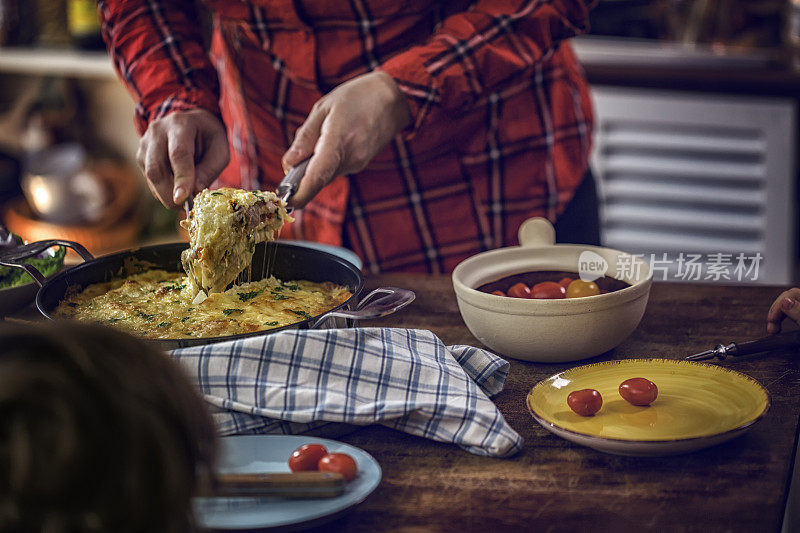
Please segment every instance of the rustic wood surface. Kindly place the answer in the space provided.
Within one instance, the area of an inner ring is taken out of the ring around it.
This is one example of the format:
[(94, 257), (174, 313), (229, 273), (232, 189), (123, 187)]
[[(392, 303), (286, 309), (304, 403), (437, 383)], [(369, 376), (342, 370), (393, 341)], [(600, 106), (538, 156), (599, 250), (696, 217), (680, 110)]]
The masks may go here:
[[(689, 284), (654, 284), (644, 320), (630, 338), (613, 351), (587, 361), (569, 364), (536, 364), (512, 360), (508, 382), (495, 401), (511, 426), (525, 438), (524, 451), (509, 460), (474, 456), (453, 445), (438, 443), (375, 425), (337, 438), (372, 453), (384, 472), (380, 487), (361, 505), (334, 521), (318, 527), (315, 531), (584, 531), (780, 531), (792, 469), (800, 408), (800, 377), (797, 353), (781, 353), (726, 360), (725, 365), (755, 378), (770, 391), (772, 405), (765, 418), (744, 436), (703, 451), (667, 458), (633, 458), (609, 455), (568, 442), (543, 429), (530, 417), (525, 404), (526, 393), (537, 381), (578, 364), (631, 357), (658, 357), (678, 359), (721, 343), (764, 336), (766, 310), (782, 289), (777, 287), (731, 287)], [(479, 344), (461, 320), (449, 276), (403, 275), (368, 276), (367, 289), (385, 285), (415, 289), (418, 299), (398, 314), (362, 325), (431, 329), (447, 344)], [(20, 320), (41, 319), (32, 307), (10, 318)]]
[[(633, 458), (609, 455), (565, 441), (537, 425), (526, 410), (525, 395), (537, 381), (576, 364), (537, 364), (511, 360), (511, 372), (504, 391), (494, 400), (512, 427), (526, 439), (523, 452), (508, 460), (474, 456), (452, 445), (438, 443), (377, 426), (361, 429), (339, 439), (372, 453), (384, 471), (380, 486), (361, 506), (336, 521), (319, 528), (321, 532), (340, 528), (352, 531), (588, 531), (676, 530), (681, 531), (780, 531), (791, 474), (800, 409), (800, 378), (796, 353), (775, 353), (725, 361), (725, 365), (756, 378), (769, 392), (773, 401), (767, 416), (744, 436), (707, 450), (667, 458)], [(686, 284), (655, 284), (643, 322), (628, 340), (608, 354), (593, 358), (589, 362), (634, 357), (681, 358), (724, 341), (744, 340), (765, 335), (765, 310), (782, 289), (774, 287), (732, 287)], [(431, 329), (447, 344), (479, 344), (461, 321), (449, 276), (384, 275), (369, 278), (368, 286), (390, 285), (413, 288), (418, 300), (396, 315), (368, 325)]]

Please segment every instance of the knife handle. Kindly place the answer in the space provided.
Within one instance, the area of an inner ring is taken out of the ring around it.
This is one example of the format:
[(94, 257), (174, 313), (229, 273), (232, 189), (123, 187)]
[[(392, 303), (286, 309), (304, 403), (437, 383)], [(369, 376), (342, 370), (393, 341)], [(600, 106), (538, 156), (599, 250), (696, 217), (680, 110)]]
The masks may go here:
[(738, 356), (788, 348), (795, 348), (800, 347), (800, 330), (794, 331), (786, 332), (765, 337), (756, 340), (739, 343), (735, 343), (735, 350), (729, 350), (728, 354)]
[(285, 176), (276, 189), (277, 196), (286, 202), (294, 195), (299, 187), (299, 185), (305, 174), (306, 169), (310, 161), (310, 157), (290, 169)]
[(309, 471), (292, 473), (241, 473), (217, 474), (216, 478), (215, 495), (223, 497), (272, 497), (295, 498), (325, 498), (336, 497), (344, 492), (346, 481), (340, 473)]

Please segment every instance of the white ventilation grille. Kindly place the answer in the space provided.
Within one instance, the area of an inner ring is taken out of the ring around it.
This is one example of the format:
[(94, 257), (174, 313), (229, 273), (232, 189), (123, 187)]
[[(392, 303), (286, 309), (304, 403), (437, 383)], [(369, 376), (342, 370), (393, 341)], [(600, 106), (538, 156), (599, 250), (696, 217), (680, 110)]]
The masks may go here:
[[(701, 281), (791, 283), (794, 277), (796, 228), (794, 143), (795, 105), (790, 99), (737, 98), (708, 94), (687, 94), (650, 90), (624, 91), (614, 88), (594, 87), (597, 122), (592, 166), (599, 184), (604, 245), (644, 255), (646, 259), (667, 259), (656, 266), (656, 280)], [(702, 263), (718, 263), (702, 272), (682, 269), (681, 253), (684, 259), (700, 253)], [(743, 261), (751, 265), (758, 261), (758, 276), (734, 269), (744, 267)], [(723, 263), (729, 260), (728, 274), (723, 273)]]

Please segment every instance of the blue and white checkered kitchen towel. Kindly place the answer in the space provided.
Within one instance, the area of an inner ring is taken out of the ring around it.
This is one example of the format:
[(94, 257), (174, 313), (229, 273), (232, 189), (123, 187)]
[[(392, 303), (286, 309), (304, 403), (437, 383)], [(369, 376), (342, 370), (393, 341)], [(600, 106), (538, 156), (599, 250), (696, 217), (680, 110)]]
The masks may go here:
[(197, 381), (207, 401), (213, 405), (215, 421), (222, 435), (250, 433), (302, 433), (329, 422), (367, 425), (375, 423), (442, 442), (452, 442), (475, 454), (500, 457), (513, 455), (521, 449), (522, 439), (509, 425), (489, 398), (502, 390), (509, 370), (508, 362), (487, 351), (468, 346), (446, 346), (431, 331), (381, 328), (286, 331), (234, 341), (175, 350), (171, 352)]

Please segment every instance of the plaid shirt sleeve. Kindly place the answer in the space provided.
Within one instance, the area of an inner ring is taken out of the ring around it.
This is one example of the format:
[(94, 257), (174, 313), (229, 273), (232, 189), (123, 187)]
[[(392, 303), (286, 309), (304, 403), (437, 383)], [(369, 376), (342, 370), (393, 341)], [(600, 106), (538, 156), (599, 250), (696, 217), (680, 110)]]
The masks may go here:
[(203, 108), (219, 115), (219, 87), (217, 75), (204, 48), (200, 27), (193, 15), (196, 11), (192, 0), (100, 0), (98, 6), (105, 41), (118, 74), (137, 102), (135, 124), (140, 134), (144, 133), (149, 123), (175, 111)]
[(426, 123), (435, 122), (437, 112), (450, 112), (466, 107), (506, 80), (527, 71), (551, 54), (560, 41), (588, 31), (588, 9), (595, 1), (563, 0), (478, 0), (470, 10), (449, 17), (424, 45), (413, 47), (389, 59), (380, 67), (393, 77), (408, 100), (413, 119), (408, 131), (409, 137)]

